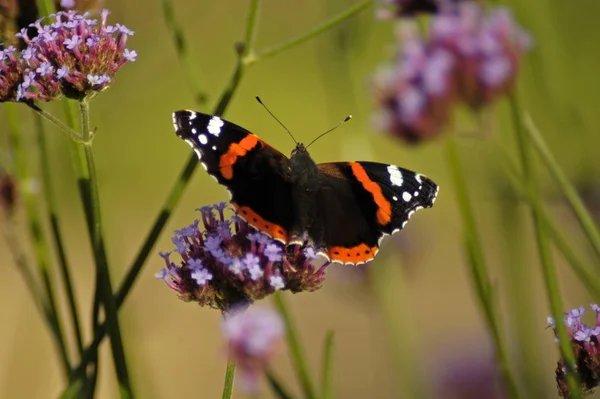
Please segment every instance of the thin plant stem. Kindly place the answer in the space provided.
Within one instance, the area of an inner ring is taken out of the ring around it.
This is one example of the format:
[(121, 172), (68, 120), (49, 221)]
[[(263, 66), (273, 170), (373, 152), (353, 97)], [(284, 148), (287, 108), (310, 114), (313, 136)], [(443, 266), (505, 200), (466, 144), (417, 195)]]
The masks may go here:
[(270, 368), (265, 370), (265, 374), (268, 382), (275, 397), (282, 399), (292, 399), (293, 397), (273, 372)]
[(91, 144), (91, 133), (89, 115), (89, 102), (84, 98), (80, 103), (81, 125), (83, 142), (82, 146), (85, 154), (86, 168), (86, 173), (89, 178), (84, 184), (90, 204), (90, 229), (92, 233), (91, 241), (96, 267), (96, 278), (99, 283), (108, 332), (110, 338), (112, 355), (119, 384), (119, 389), (122, 397), (133, 398), (133, 393), (131, 387), (119, 324), (116, 304), (113, 292), (104, 244), (104, 236), (101, 222), (100, 205), (94, 157)]
[(56, 8), (55, 3), (53, 0), (36, 0), (36, 5), (38, 9), (40, 17), (41, 16), (47, 16), (51, 14), (56, 12)]
[(454, 137), (449, 136), (446, 143), (447, 157), (453, 179), (465, 232), (465, 247), (468, 257), (472, 279), (475, 285), (476, 291), (488, 330), (492, 336), (498, 364), (504, 380), (508, 395), (512, 398), (520, 398), (515, 378), (512, 374), (506, 347), (499, 325), (496, 306), (494, 302), (494, 296), (480, 239), (470, 198), (467, 187), (467, 182)]
[[(89, 237), (92, 237), (91, 205), (86, 187), (86, 182), (90, 179), (88, 178), (84, 151), (79, 143), (69, 139), (68, 144), (73, 170), (75, 172), (77, 184), (84, 212)], [(92, 350), (84, 351), (81, 356), (81, 362), (87, 359), (86, 364), (90, 364), (86, 369), (90, 372), (85, 374), (85, 369), (80, 373), (73, 373), (72, 378), (72, 384), (83, 390), (84, 397), (93, 397), (97, 374), (98, 346), (95, 346)], [(65, 98), (62, 102), (66, 123), (71, 129), (76, 129), (77, 102)], [(93, 312), (92, 323), (93, 327), (92, 331), (97, 331), (99, 321), (94, 310)], [(93, 309), (99, 308), (98, 299), (98, 291), (96, 288), (94, 295)], [(80, 380), (83, 383), (75, 383)]]
[(336, 26), (341, 22), (359, 13), (373, 4), (374, 0), (363, 0), (355, 5), (327, 20), (322, 23), (317, 25), (303, 33), (290, 39), (274, 45), (265, 49), (250, 53), (243, 59), (243, 63), (247, 65), (251, 65), (257, 62), (278, 54), (282, 52), (298, 45)]
[(32, 101), (28, 101), (24, 103), (34, 111), (59, 128), (62, 132), (66, 133), (69, 138), (77, 142), (81, 143), (82, 139), (79, 134), (53, 115), (39, 107)]
[(199, 69), (197, 63), (191, 60), (187, 43), (188, 43), (181, 25), (175, 16), (173, 4), (172, 0), (161, 0), (162, 12), (167, 27), (170, 32), (177, 55), (182, 65), (188, 81), (187, 85), (193, 94), (196, 103), (200, 106), (204, 105), (206, 101), (206, 94), (201, 88), (202, 86), (198, 71)]
[(222, 394), (222, 399), (228, 399), (232, 398), (233, 392), (233, 388), (235, 376), (236, 365), (235, 360), (230, 356), (228, 359), (225, 376), (224, 381), (224, 386)]
[(530, 115), (524, 114), (524, 133), (528, 134), (531, 142), (538, 152), (543, 161), (553, 177), (555, 179), (566, 198), (568, 203), (575, 214), (586, 236), (590, 242), (597, 256), (600, 257), (600, 232), (597, 225), (587, 209), (583, 201), (570, 181), (554, 157), (539, 130)]
[(282, 317), (285, 325), (287, 342), (296, 373), (301, 385), (304, 395), (308, 399), (313, 399), (317, 398), (316, 391), (310, 375), (308, 364), (305, 356), (305, 352), (303, 348), (291, 314), (281, 292), (277, 292), (272, 298), (276, 308)]
[[(560, 229), (556, 225), (542, 205), (532, 199), (527, 189), (523, 187), (522, 178), (520, 178), (512, 168), (507, 168), (506, 174), (510, 179), (513, 189), (523, 197), (531, 207), (536, 207), (540, 219), (544, 226), (548, 235), (554, 243), (556, 247), (562, 254), (565, 259), (579, 279), (586, 287), (590, 295), (595, 298), (600, 298), (600, 278), (584, 262), (573, 249), (573, 245), (569, 242)], [(507, 165), (510, 161), (507, 157), (506, 161)]]
[(28, 263), (17, 237), (14, 235), (14, 225), (12, 220), (7, 220), (2, 223), (3, 234), (7, 248), (12, 257), (17, 269), (21, 274), (26, 287), (34, 302), (34, 304), (38, 310), (45, 319), (49, 326), (53, 324), (51, 313), (43, 292), (41, 288), (38, 284)]
[(563, 307), (557, 273), (553, 263), (551, 251), (548, 241), (548, 236), (538, 211), (540, 202), (539, 192), (533, 167), (530, 149), (530, 143), (528, 142), (521, 115), (521, 108), (514, 93), (509, 101), (523, 177), (530, 198), (536, 205), (531, 207), (531, 212), (544, 282), (552, 316), (556, 322), (556, 331), (558, 336), (561, 355), (564, 360), (567, 369), (568, 387), (572, 398), (581, 398), (581, 393), (577, 375), (575, 357), (567, 328), (562, 322), (563, 314)]
[(46, 140), (46, 133), (43, 123), (42, 118), (39, 114), (35, 114), (35, 119), (38, 143), (40, 154), (40, 164), (43, 187), (43, 191), (46, 204), (53, 242), (58, 258), (61, 276), (66, 293), (73, 331), (75, 336), (79, 357), (80, 359), (83, 351), (83, 341), (78, 313), (76, 304), (77, 302), (73, 288), (70, 272), (70, 267), (67, 259), (62, 232), (59, 224), (58, 209), (53, 187), (51, 173), (51, 168)]
[(321, 397), (324, 399), (334, 399), (335, 397), (333, 383), (333, 369), (335, 341), (334, 341), (335, 335), (333, 331), (328, 331), (326, 335), (323, 350), (321, 389)]
[(27, 154), (22, 142), (22, 135), (15, 107), (7, 104), (6, 112), (9, 128), (9, 138), (15, 157), (18, 185), (23, 200), (29, 233), (31, 237), (34, 249), (34, 256), (44, 292), (45, 300), (50, 317), (50, 325), (59, 353), (64, 374), (69, 377), (71, 369), (65, 336), (63, 330), (59, 311), (55, 301), (54, 284), (51, 278), (49, 259), (50, 259), (50, 251), (42, 225), (39, 207), (36, 203), (36, 199), (30, 186), (33, 182), (29, 172), (29, 168), (27, 164)]

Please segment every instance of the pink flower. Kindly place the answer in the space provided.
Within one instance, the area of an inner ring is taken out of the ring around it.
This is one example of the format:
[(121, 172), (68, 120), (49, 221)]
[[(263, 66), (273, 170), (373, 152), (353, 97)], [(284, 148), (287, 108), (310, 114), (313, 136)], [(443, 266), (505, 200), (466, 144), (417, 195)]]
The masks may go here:
[(279, 314), (270, 309), (257, 307), (251, 307), (244, 311), (239, 309), (227, 316), (223, 324), (223, 334), (228, 344), (229, 356), (236, 361), (238, 374), (241, 382), (241, 388), (245, 391), (252, 392), (257, 390), (260, 374), (268, 364), (276, 352), (278, 342), (282, 339), (284, 332), (284, 326)]

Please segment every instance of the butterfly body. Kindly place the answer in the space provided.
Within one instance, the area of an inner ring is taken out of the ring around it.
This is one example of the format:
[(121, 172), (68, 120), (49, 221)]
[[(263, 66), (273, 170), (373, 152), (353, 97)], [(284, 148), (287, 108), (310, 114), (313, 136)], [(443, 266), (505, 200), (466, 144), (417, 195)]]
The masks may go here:
[(396, 166), (372, 162), (343, 162), (316, 164), (302, 143), (297, 144), (289, 158), (247, 130), (217, 117), (183, 109), (172, 114), (176, 133), (193, 148), (206, 170), (230, 191), (232, 204), (240, 216), (257, 229), (283, 243), (302, 242), (306, 234), (319, 252), (333, 262), (348, 264), (360, 264), (372, 260), (377, 252), (382, 238), (403, 228), (409, 218), (416, 210), (434, 205), (438, 190), (438, 186), (425, 176)]

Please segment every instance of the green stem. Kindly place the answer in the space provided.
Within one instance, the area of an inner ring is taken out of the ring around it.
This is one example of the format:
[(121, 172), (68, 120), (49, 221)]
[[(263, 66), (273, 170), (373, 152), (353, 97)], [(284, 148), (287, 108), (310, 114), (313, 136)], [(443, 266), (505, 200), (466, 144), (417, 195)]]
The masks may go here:
[(244, 64), (251, 65), (257, 62), (278, 54), (282, 52), (298, 45), (334, 27), (343, 21), (357, 14), (372, 5), (373, 0), (364, 0), (316, 26), (301, 34), (283, 42), (259, 51), (250, 53), (243, 59)]
[(89, 200), (90, 210), (89, 218), (91, 223), (90, 230), (92, 234), (91, 239), (96, 268), (96, 277), (100, 287), (107, 327), (108, 334), (110, 338), (112, 355), (122, 397), (133, 398), (133, 393), (131, 387), (117, 314), (117, 309), (110, 278), (109, 269), (107, 264), (102, 227), (101, 223), (100, 204), (94, 158), (91, 143), (91, 133), (89, 115), (89, 103), (85, 99), (79, 102), (81, 117), (81, 136), (84, 141), (82, 145), (85, 155), (86, 169), (85, 173), (89, 179), (82, 184), (87, 192), (86, 196)]
[(292, 399), (293, 397), (279, 380), (276, 376), (271, 369), (265, 369), (265, 373), (268, 382), (273, 392), (274, 396), (280, 399)]
[(222, 399), (228, 399), (232, 398), (233, 392), (233, 388), (235, 376), (236, 364), (234, 359), (230, 357), (228, 360), (226, 370), (224, 381), (224, 386), (222, 395)]
[(512, 374), (505, 344), (501, 332), (497, 316), (497, 311), (494, 299), (493, 289), (491, 284), (483, 251), (468, 190), (467, 182), (454, 137), (447, 137), (447, 156), (455, 188), (461, 215), (464, 224), (465, 234), (465, 248), (469, 257), (470, 271), (488, 330), (492, 336), (498, 364), (506, 386), (509, 397), (514, 398), (520, 397), (515, 379)]
[(44, 110), (36, 105), (33, 101), (28, 101), (24, 103), (29, 106), (33, 110), (53, 124), (66, 134), (73, 140), (76, 142), (81, 143), (82, 139), (77, 132), (64, 123), (59, 119)]
[(200, 106), (204, 105), (206, 101), (206, 93), (201, 89), (202, 85), (199, 76), (197, 62), (191, 60), (186, 38), (180, 23), (175, 16), (173, 4), (171, 0), (161, 0), (162, 10), (166, 25), (171, 34), (173, 43), (178, 57), (182, 65), (188, 81), (188, 86), (192, 92), (196, 103)]
[(41, 288), (36, 281), (35, 277), (32, 272), (17, 237), (15, 236), (13, 220), (6, 220), (2, 225), (3, 233), (6, 245), (18, 270), (21, 274), (26, 287), (34, 301), (34, 304), (38, 310), (45, 319), (49, 326), (53, 325), (52, 315), (44, 294)]
[(35, 118), (38, 143), (40, 154), (40, 163), (43, 186), (43, 191), (47, 208), (52, 237), (59, 263), (61, 275), (64, 287), (66, 291), (72, 326), (75, 334), (77, 347), (80, 359), (83, 351), (83, 342), (80, 323), (76, 304), (77, 302), (74, 291), (65, 249), (63, 242), (63, 236), (59, 225), (58, 210), (57, 204), (52, 183), (51, 168), (46, 140), (46, 132), (40, 114), (35, 114)]
[(291, 314), (281, 292), (277, 292), (273, 297), (273, 301), (276, 307), (283, 319), (286, 329), (286, 334), (288, 346), (297, 376), (301, 384), (304, 394), (307, 399), (313, 399), (317, 398), (316, 391), (309, 372), (308, 363), (305, 356), (305, 352), (301, 343)]
[(54, 287), (51, 277), (49, 261), (50, 257), (50, 252), (42, 226), (39, 207), (38, 207), (30, 185), (32, 181), (27, 163), (28, 156), (22, 142), (22, 133), (19, 125), (15, 107), (7, 104), (6, 109), (9, 128), (9, 140), (15, 155), (18, 185), (23, 201), (30, 235), (33, 242), (35, 260), (38, 268), (44, 292), (45, 300), (50, 317), (50, 327), (59, 351), (62, 365), (65, 376), (69, 376), (71, 370), (66, 341), (64, 335), (59, 311), (56, 305)]
[(593, 218), (590, 214), (581, 198), (554, 157), (530, 115), (526, 114), (524, 120), (525, 133), (529, 135), (532, 143), (540, 155), (543, 161), (560, 187), (583, 229), (597, 256), (600, 257), (600, 232)]
[(36, 0), (36, 4), (38, 9), (38, 12), (39, 16), (47, 16), (51, 14), (56, 12), (56, 6), (54, 1), (52, 0)]
[(334, 338), (335, 336), (333, 331), (328, 331), (326, 336), (323, 350), (322, 371), (322, 377), (321, 381), (322, 385), (321, 394), (323, 399), (334, 399), (335, 397), (334, 391), (333, 382)]
[(556, 330), (559, 340), (559, 347), (567, 369), (569, 390), (573, 398), (582, 397), (576, 374), (576, 366), (575, 357), (567, 328), (563, 322), (563, 309), (557, 273), (553, 263), (551, 251), (548, 241), (547, 234), (538, 211), (541, 203), (527, 138), (523, 128), (523, 122), (521, 116), (521, 109), (515, 94), (510, 99), (510, 105), (524, 182), (530, 197), (535, 206), (531, 206), (531, 212), (545, 287), (552, 315), (556, 323)]
[[(538, 203), (532, 199), (527, 189), (523, 185), (522, 180), (513, 169), (508, 167), (506, 172), (511, 182), (513, 189), (525, 199), (531, 207), (536, 207), (540, 219), (547, 233), (579, 279), (586, 287), (590, 295), (595, 298), (600, 298), (600, 279), (594, 271), (590, 267), (586, 266), (584, 262), (573, 249), (573, 244), (569, 242), (562, 231), (550, 217), (542, 204)], [(505, 165), (510, 165), (511, 160), (505, 156)]]

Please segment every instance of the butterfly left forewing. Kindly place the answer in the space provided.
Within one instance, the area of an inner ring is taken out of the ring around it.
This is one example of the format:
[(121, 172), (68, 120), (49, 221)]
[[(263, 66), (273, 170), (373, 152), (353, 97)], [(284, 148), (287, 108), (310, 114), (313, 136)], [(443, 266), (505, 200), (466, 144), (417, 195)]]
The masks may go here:
[(284, 155), (244, 128), (215, 116), (187, 110), (181, 110), (173, 113), (173, 121), (177, 135), (189, 144), (196, 153), (201, 163), (210, 175), (227, 188), (231, 195), (231, 201), (238, 214), (254, 227), (277, 240), (286, 243), (292, 224), (292, 208), (281, 204), (291, 204), (291, 185), (289, 177), (289, 159)]

